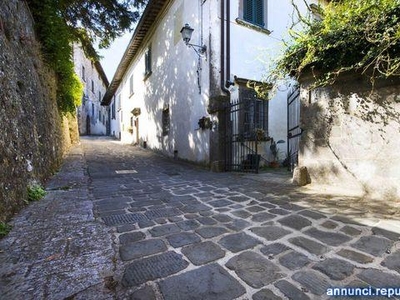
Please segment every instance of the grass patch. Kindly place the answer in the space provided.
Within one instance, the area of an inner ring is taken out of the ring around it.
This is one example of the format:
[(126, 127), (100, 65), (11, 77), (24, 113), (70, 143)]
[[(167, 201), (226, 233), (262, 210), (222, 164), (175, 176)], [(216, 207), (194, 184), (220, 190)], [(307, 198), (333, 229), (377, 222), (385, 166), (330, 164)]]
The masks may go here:
[(38, 201), (43, 198), (46, 194), (46, 192), (43, 188), (43, 187), (37, 184), (33, 184), (29, 186), (28, 187), (28, 202)]
[(0, 222), (0, 238), (4, 237), (11, 231), (12, 227), (6, 223)]

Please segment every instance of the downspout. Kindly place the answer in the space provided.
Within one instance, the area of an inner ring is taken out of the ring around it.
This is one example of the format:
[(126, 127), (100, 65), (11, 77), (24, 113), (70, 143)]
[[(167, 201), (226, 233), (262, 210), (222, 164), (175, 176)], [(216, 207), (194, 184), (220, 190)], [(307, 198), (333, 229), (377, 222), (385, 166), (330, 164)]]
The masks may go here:
[[(224, 136), (223, 140), (226, 142), (222, 144), (227, 144), (226, 138), (228, 138), (228, 134), (229, 128), (228, 124), (230, 119), (230, 114), (228, 110), (230, 106), (230, 99), (231, 93), (228, 87), (226, 78), (230, 78), (230, 0), (221, 0), (221, 28), (220, 61), (221, 65), (220, 82), (220, 87), (223, 94), (226, 95), (228, 104), (224, 101), (222, 108), (224, 109), (220, 113), (219, 119), (225, 124), (220, 128), (223, 129), (219, 132), (220, 136)], [(231, 155), (230, 150), (224, 145), (220, 144), (219, 149), (220, 156), (222, 154), (224, 165), (224, 170), (228, 172), (228, 167)], [(225, 27), (225, 21), (226, 23), (226, 30)], [(224, 12), (226, 7), (226, 13)]]
[[(220, 84), (221, 86), (221, 90), (229, 96), (230, 92), (228, 88), (230, 84), (226, 78), (230, 78), (230, 0), (221, 0), (221, 47), (220, 51), (221, 69), (221, 80)], [(225, 5), (226, 7), (226, 35), (225, 32)], [(225, 44), (225, 39), (226, 41), (226, 47)], [(226, 52), (226, 57), (225, 55)]]
[(230, 0), (226, 0), (227, 2), (226, 22), (227, 26), (226, 31), (226, 68), (225, 87), (227, 88), (231, 85), (230, 78), (231, 57), (231, 46), (230, 39), (231, 41), (230, 32)]

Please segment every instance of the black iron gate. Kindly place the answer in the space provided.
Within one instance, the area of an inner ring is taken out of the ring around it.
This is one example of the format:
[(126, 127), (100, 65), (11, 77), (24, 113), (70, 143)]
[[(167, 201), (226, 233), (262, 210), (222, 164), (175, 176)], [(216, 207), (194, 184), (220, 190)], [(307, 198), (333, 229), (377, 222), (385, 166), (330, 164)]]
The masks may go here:
[(287, 106), (288, 104), (287, 113), (287, 119), (288, 137), (287, 150), (289, 161), (289, 165), (291, 172), (298, 163), (299, 144), (302, 131), (300, 127), (300, 89), (298, 84), (293, 84), (289, 89), (287, 99)]
[(263, 136), (267, 136), (267, 128), (268, 102), (257, 98), (255, 91), (250, 89), (239, 89), (239, 99), (229, 104), (226, 111), (227, 117), (225, 145), (226, 149), (225, 166), (225, 171), (253, 172), (258, 174), (261, 156), (258, 152), (257, 146), (258, 142)]

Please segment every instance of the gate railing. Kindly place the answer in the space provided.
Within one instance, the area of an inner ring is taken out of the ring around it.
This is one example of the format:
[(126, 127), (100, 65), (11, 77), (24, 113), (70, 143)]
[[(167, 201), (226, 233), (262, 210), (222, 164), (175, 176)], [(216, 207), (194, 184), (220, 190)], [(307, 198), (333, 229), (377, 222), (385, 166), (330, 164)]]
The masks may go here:
[(294, 84), (291, 88), (288, 93), (287, 102), (287, 119), (288, 137), (287, 150), (289, 162), (289, 167), (292, 172), (294, 168), (298, 163), (299, 144), (302, 131), (300, 127), (300, 89), (298, 84)]
[(256, 131), (255, 114), (255, 99), (249, 96), (241, 99), (229, 104), (226, 110), (227, 118), (225, 144), (226, 149), (225, 166), (225, 170), (228, 171), (249, 172), (258, 173), (260, 164), (261, 156), (258, 152), (257, 145), (258, 143)]

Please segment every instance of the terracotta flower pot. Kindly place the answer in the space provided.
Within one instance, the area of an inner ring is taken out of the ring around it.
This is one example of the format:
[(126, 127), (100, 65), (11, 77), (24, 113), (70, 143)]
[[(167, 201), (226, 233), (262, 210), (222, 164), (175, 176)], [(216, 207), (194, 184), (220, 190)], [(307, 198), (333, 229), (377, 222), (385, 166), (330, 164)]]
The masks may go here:
[(276, 161), (273, 161), (269, 163), (269, 166), (272, 168), (279, 168), (280, 167), (280, 163)]

